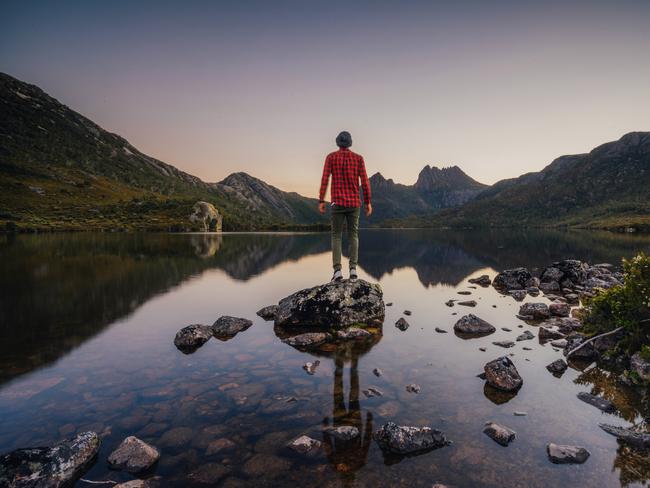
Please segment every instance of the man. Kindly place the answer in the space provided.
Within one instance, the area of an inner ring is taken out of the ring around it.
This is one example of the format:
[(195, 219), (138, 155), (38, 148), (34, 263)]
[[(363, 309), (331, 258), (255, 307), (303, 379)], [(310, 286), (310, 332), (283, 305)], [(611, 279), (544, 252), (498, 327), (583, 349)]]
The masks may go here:
[(339, 150), (329, 154), (325, 160), (319, 195), (319, 212), (324, 214), (326, 209), (324, 200), (330, 176), (332, 176), (331, 195), (331, 236), (334, 273), (331, 281), (340, 281), (343, 277), (341, 270), (342, 230), (346, 222), (349, 241), (349, 259), (350, 279), (357, 279), (357, 273), (356, 268), (358, 260), (358, 227), (361, 203), (359, 192), (359, 182), (361, 182), (366, 215), (369, 217), (372, 213), (370, 186), (362, 156), (349, 150), (352, 143), (350, 132), (344, 131), (337, 136), (336, 141)]

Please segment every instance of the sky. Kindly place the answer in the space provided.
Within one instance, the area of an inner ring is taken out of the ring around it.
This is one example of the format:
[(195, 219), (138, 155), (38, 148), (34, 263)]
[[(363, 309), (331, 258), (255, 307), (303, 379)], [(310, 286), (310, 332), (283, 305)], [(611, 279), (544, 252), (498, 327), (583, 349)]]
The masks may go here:
[(650, 129), (650, 1), (433, 1), (210, 1), (65, 1), (49, 2), (3, 0), (0, 18), (0, 71), (36, 85), (101, 126), (128, 139), (137, 149), (208, 181), (219, 181), (232, 172), (244, 171), (288, 191), (316, 197), (324, 156), (335, 149), (334, 138), (341, 129), (352, 133), (354, 150), (364, 156), (369, 175), (378, 171), (400, 183), (413, 184), (424, 165), (459, 166), (472, 177), (487, 184), (543, 168), (559, 155), (581, 153), (630, 131)]

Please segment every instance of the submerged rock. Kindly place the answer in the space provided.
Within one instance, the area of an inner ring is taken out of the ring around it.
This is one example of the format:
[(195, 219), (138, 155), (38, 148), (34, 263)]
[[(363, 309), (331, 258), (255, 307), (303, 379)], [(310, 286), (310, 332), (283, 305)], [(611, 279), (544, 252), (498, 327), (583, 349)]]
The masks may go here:
[(229, 316), (221, 316), (212, 326), (212, 331), (215, 337), (221, 340), (227, 340), (232, 338), (236, 335), (252, 326), (253, 322), (247, 319)]
[(372, 334), (366, 330), (362, 328), (358, 327), (351, 327), (344, 330), (338, 330), (336, 333), (336, 337), (339, 339), (344, 340), (365, 339), (372, 336)]
[(402, 331), (406, 331), (409, 328), (410, 324), (402, 317), (395, 323), (395, 327), (396, 327)]
[(373, 387), (369, 387), (369, 388), (362, 390), (362, 392), (367, 398), (378, 397), (383, 396), (383, 392), (377, 388)]
[(330, 334), (325, 333), (321, 332), (309, 332), (289, 337), (283, 340), (283, 342), (291, 346), (302, 348), (316, 347), (322, 344), (327, 341), (331, 338)]
[(372, 284), (362, 280), (342, 280), (299, 291), (281, 300), (275, 318), (275, 326), (315, 326), (339, 329), (355, 324), (379, 324), (383, 322), (385, 311), (382, 288), (377, 284)]
[(455, 331), (462, 334), (473, 335), (487, 335), (496, 331), (495, 327), (486, 321), (472, 314), (469, 314), (462, 317), (455, 323), (454, 328)]
[(549, 308), (545, 303), (525, 303), (520, 307), (519, 314), (520, 316), (529, 317), (534, 320), (542, 320), (546, 319), (550, 317), (550, 313)]
[(493, 422), (488, 422), (483, 430), (485, 434), (496, 442), (503, 446), (506, 446), (515, 439), (516, 435), (515, 431), (507, 427)]
[(287, 446), (287, 447), (296, 452), (300, 454), (307, 455), (313, 455), (321, 448), (322, 442), (305, 435), (303, 435), (291, 441)]
[(522, 385), (523, 381), (512, 361), (506, 356), (488, 362), (484, 367), (484, 371), (486, 376), (487, 383), (495, 388), (505, 391), (514, 391), (519, 389)]
[(420, 386), (414, 383), (407, 385), (405, 388), (407, 392), (412, 393), (418, 394), (420, 392), (421, 388)]
[(321, 361), (317, 360), (313, 362), (308, 362), (303, 365), (303, 369), (310, 375), (314, 375), (317, 367), (320, 365), (320, 362)]
[(177, 333), (174, 340), (174, 345), (183, 352), (188, 353), (195, 351), (213, 336), (212, 329), (210, 326), (198, 324), (193, 324), (183, 328), (179, 331)]
[(630, 429), (604, 424), (599, 424), (599, 427), (606, 432), (616, 437), (625, 443), (633, 447), (640, 449), (650, 449), (650, 433), (646, 432), (638, 432)]
[(550, 460), (556, 464), (582, 464), (590, 457), (590, 452), (583, 447), (567, 445), (560, 445), (551, 443), (547, 445), (547, 453)]
[(404, 455), (417, 453), (445, 446), (449, 444), (449, 442), (441, 431), (427, 427), (399, 426), (392, 422), (388, 422), (375, 432), (374, 437), (377, 443), (382, 450), (392, 453)]
[(551, 363), (546, 366), (546, 369), (554, 375), (557, 376), (561, 376), (565, 372), (569, 365), (562, 359), (557, 359)]
[(358, 437), (360, 433), (358, 428), (353, 426), (339, 426), (337, 427), (330, 427), (324, 430), (329, 435), (339, 440), (346, 441), (354, 439)]
[(506, 291), (513, 290), (522, 290), (526, 288), (528, 282), (532, 277), (531, 273), (525, 268), (521, 267), (512, 269), (504, 270), (495, 277), (492, 284), (497, 289)]
[(19, 449), (8, 453), (0, 457), (0, 486), (15, 487), (34, 487), (55, 488), (72, 485), (86, 470), (97, 454), (100, 447), (100, 440), (96, 432), (84, 432), (73, 438), (65, 440), (51, 447), (42, 447)]
[(160, 457), (160, 453), (157, 449), (134, 436), (129, 436), (109, 455), (108, 460), (109, 465), (114, 469), (123, 470), (132, 473), (138, 473), (149, 469)]
[(382, 370), (378, 368), (374, 368), (373, 370), (373, 374), (378, 377), (381, 377), (383, 375), (383, 371)]
[(617, 411), (616, 407), (608, 400), (604, 398), (593, 395), (586, 392), (581, 392), (577, 394), (578, 399), (595, 407), (604, 412), (609, 413), (613, 413)]
[(272, 305), (264, 307), (262, 309), (258, 310), (256, 314), (263, 319), (267, 321), (271, 321), (274, 320), (276, 315), (278, 311), (278, 305)]

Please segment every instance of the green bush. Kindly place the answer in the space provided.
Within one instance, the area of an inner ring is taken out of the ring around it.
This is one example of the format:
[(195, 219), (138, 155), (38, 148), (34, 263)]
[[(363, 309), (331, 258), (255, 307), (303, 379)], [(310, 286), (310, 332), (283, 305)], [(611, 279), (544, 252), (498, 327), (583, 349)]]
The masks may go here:
[(594, 333), (602, 333), (622, 326), (628, 333), (621, 346), (630, 354), (640, 350), (650, 355), (650, 257), (641, 253), (629, 260), (623, 260), (624, 278), (624, 284), (605, 291), (598, 295), (587, 303), (588, 311), (584, 320), (586, 331)]

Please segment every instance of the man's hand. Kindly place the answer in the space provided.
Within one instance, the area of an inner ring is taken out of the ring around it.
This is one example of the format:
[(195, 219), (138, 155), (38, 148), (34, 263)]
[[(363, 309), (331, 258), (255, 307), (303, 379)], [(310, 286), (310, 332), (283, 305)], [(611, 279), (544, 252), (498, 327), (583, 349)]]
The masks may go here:
[(320, 214), (325, 214), (326, 210), (326, 206), (325, 202), (319, 202), (319, 206), (318, 206)]
[(367, 203), (365, 211), (367, 217), (370, 217), (373, 211), (372, 205)]

